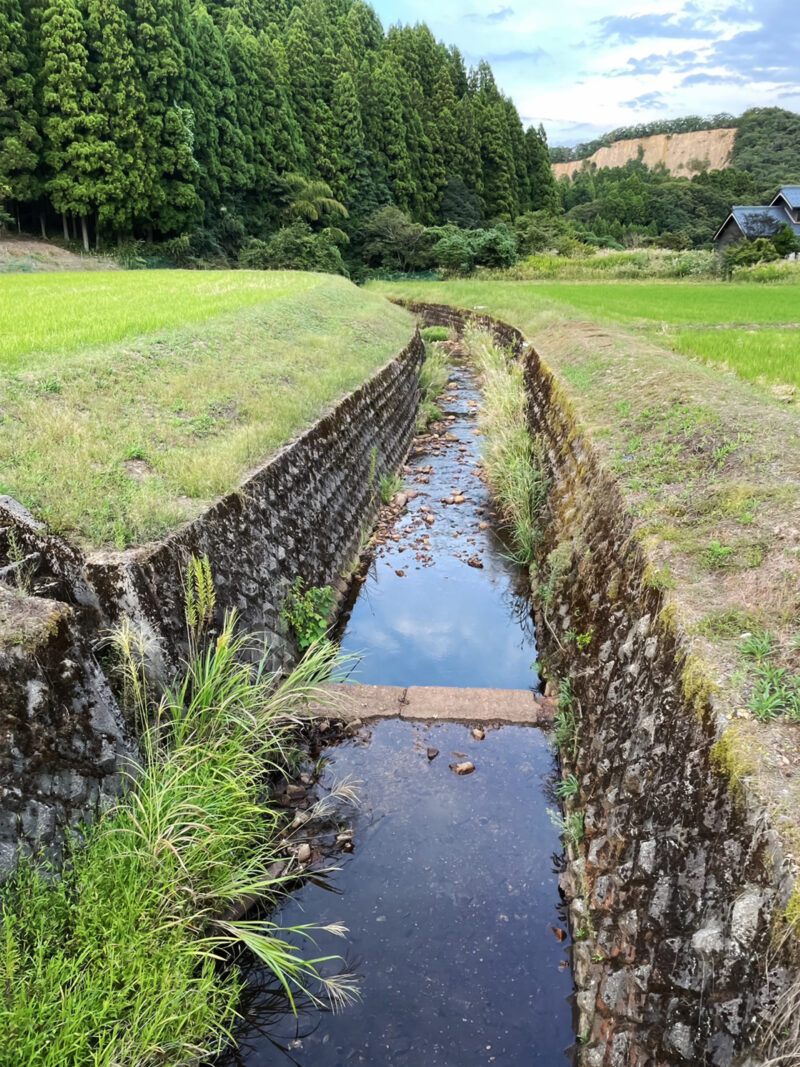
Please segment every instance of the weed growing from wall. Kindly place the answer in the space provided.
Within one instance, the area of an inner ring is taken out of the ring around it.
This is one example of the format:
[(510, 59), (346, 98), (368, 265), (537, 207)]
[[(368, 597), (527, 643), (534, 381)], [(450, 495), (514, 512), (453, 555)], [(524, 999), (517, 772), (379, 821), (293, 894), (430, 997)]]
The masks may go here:
[(402, 490), (403, 486), (403, 481), (398, 475), (393, 473), (382, 476), (380, 487), (380, 492), (381, 500), (384, 505), (388, 505), (392, 500), (394, 496)]
[(324, 638), (330, 625), (332, 613), (335, 605), (335, 596), (330, 586), (306, 588), (304, 580), (298, 575), (289, 589), (281, 610), (281, 616), (291, 629), (297, 639), (299, 648), (303, 651)]

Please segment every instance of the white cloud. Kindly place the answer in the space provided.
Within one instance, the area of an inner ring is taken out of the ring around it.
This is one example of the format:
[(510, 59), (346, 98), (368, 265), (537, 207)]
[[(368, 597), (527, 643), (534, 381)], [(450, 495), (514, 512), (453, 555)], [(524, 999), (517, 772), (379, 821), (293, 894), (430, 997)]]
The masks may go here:
[[(570, 143), (631, 122), (689, 114), (738, 113), (752, 106), (774, 105), (778, 99), (787, 107), (800, 95), (800, 25), (792, 0), (625, 0), (612, 6), (607, 0), (572, 0), (568, 3), (474, 0), (466, 5), (450, 0), (432, 6), (419, 0), (374, 0), (374, 5), (384, 21), (426, 21), (438, 37), (459, 47), (470, 62), (489, 56), (499, 84), (513, 99), (526, 121), (544, 122), (551, 143)], [(650, 98), (652, 107), (633, 110), (625, 102)], [(767, 71), (769, 57), (774, 57), (774, 73)]]

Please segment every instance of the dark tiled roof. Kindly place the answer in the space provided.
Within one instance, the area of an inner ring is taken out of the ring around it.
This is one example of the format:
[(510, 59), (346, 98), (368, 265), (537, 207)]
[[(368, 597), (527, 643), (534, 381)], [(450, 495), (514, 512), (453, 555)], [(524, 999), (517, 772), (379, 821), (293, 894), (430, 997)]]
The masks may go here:
[(777, 205), (759, 206), (733, 205), (731, 213), (746, 238), (771, 237), (785, 225), (789, 224), (796, 234), (800, 237), (800, 224), (793, 223), (785, 209)]

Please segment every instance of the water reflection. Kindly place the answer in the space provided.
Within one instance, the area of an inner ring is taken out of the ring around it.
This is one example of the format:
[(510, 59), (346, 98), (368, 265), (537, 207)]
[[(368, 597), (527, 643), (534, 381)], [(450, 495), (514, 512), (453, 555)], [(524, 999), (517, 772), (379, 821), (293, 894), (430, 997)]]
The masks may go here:
[[(478, 395), (471, 373), (464, 367), (456, 369), (445, 411), (450, 416), (445, 435), (431, 440), (423, 451), (411, 456), (406, 484), (416, 495), (390, 537), (379, 549), (368, 576), (349, 617), (342, 641), (343, 654), (358, 654), (361, 660), (352, 677), (368, 684), (520, 688), (539, 685), (532, 665), (536, 658), (534, 629), (522, 571), (508, 560), (508, 551), (495, 532), (490, 498), (478, 470), (480, 446), (476, 426)], [(463, 503), (444, 504), (456, 491)]]
[[(539, 730), (504, 726), (477, 743), (465, 726), (454, 724), (421, 725), (393, 720), (374, 725), (369, 738), (345, 743), (329, 752), (328, 782), (352, 775), (363, 781), (363, 806), (354, 821), (356, 850), (330, 878), (340, 897), (311, 884), (295, 894), (281, 911), (281, 923), (342, 921), (350, 928), (348, 964), (362, 969), (362, 1001), (337, 1015), (314, 1013), (270, 1019), (268, 1027), (245, 1026), (238, 1035), (240, 1051), (225, 1058), (225, 1064), (255, 1067), (284, 1061), (307, 1067), (338, 1067), (349, 1064), (455, 1067), (567, 1063), (564, 1050), (572, 1043), (570, 997), (572, 985), (555, 889), (553, 854), (559, 851), (558, 835), (547, 814), (547, 784), (553, 762), (546, 739)], [(451, 753), (465, 753), (478, 767), (465, 779), (450, 772)], [(259, 991), (250, 1003), (249, 1019), (262, 1018), (269, 1003)], [(320, 937), (319, 955), (342, 951), (338, 939)], [(430, 763), (427, 747), (439, 748), (441, 755)]]

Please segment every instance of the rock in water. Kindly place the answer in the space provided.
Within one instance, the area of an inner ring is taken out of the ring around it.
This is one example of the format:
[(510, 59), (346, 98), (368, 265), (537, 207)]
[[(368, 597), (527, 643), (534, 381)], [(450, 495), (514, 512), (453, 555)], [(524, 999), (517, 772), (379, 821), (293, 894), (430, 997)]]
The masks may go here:
[(477, 741), (483, 741), (485, 738), (485, 732), (483, 728), (480, 727), (472, 729), (471, 733), (472, 738)]
[(433, 761), (439, 754), (439, 750), (432, 747), (427, 747), (427, 757), (429, 761)]
[(456, 774), (462, 776), (468, 775), (472, 773), (476, 770), (475, 765), (470, 761), (466, 761), (464, 762), (454, 763), (450, 764), (450, 769)]
[(309, 862), (311, 858), (312, 852), (310, 845), (307, 843), (302, 843), (297, 850), (297, 859), (299, 863), (304, 864)]

